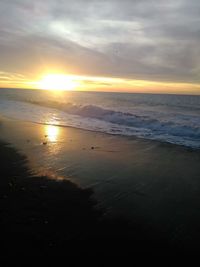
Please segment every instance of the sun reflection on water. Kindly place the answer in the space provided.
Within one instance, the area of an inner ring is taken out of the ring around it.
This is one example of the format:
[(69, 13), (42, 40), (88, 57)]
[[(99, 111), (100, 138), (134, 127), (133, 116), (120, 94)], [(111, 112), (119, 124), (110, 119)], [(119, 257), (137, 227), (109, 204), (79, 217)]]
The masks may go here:
[(59, 131), (59, 127), (52, 125), (46, 125), (45, 130), (45, 136), (46, 136), (48, 141), (52, 142), (56, 142), (58, 141)]

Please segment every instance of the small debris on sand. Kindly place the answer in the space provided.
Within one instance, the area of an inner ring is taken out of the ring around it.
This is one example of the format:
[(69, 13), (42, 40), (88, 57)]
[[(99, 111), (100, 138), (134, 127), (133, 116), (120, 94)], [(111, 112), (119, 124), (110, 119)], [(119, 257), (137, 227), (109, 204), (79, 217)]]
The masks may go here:
[(44, 143), (43, 141), (43, 145), (47, 145), (47, 144), (46, 140)]
[(94, 150), (96, 148), (92, 146), (91, 149)]

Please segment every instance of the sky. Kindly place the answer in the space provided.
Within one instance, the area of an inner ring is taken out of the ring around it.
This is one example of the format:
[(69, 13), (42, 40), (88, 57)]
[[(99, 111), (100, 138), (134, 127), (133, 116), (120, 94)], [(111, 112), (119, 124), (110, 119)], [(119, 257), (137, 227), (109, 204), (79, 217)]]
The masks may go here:
[(55, 73), (69, 75), (74, 79), (79, 81), (77, 90), (89, 90), (133, 92), (154, 92), (200, 94), (200, 0), (97, 0), (40, 0), (0, 0), (0, 87), (11, 87), (28, 88), (37, 87), (43, 76)]

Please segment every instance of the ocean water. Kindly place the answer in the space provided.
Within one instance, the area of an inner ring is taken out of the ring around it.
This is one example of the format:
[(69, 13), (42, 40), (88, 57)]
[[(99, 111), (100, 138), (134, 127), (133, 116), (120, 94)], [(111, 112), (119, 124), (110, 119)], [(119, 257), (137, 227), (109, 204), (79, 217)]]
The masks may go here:
[(89, 92), (55, 92), (40, 90), (0, 89), (0, 114), (12, 118), (25, 121), (72, 127), (118, 135), (131, 136), (171, 143), (185, 146), (196, 149), (200, 149), (200, 96), (178, 95), (148, 94), (135, 94), (111, 93)]

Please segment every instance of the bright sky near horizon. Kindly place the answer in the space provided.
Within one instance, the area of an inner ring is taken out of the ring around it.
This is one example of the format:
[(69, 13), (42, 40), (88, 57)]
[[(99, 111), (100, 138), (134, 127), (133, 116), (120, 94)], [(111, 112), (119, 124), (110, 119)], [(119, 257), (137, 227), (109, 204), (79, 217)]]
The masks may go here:
[(8, 0), (0, 0), (0, 87), (29, 88), (35, 88), (54, 89), (57, 83), (58, 89), (75, 90), (119, 91), (126, 92), (146, 92), (200, 94), (200, 0), (194, 0), (98, 0), (78, 0), (74, 1), (52, 0)]

